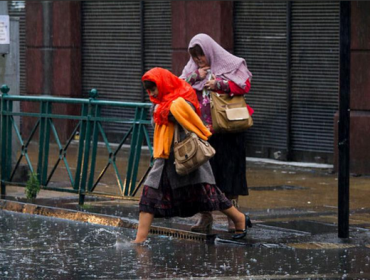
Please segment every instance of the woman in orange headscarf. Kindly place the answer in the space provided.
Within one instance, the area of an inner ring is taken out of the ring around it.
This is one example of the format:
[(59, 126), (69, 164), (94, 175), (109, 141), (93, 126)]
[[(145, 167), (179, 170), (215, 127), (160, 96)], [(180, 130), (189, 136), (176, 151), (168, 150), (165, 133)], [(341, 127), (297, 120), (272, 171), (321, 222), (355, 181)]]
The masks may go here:
[(174, 162), (174, 156), (172, 148), (172, 143), (174, 132), (174, 127), (177, 122), (187, 129), (197, 134), (200, 138), (207, 139), (211, 134), (199, 117), (200, 112), (196, 94), (190, 85), (177, 77), (167, 70), (160, 68), (153, 68), (143, 75), (142, 79), (144, 87), (147, 91), (154, 106), (153, 111), (153, 117), (155, 126), (154, 135), (154, 164), (145, 182), (139, 205), (139, 224), (136, 238), (132, 243), (141, 243), (146, 240), (154, 217), (171, 217), (176, 216), (189, 217), (199, 212), (218, 210), (225, 214), (234, 221), (237, 232), (233, 235), (234, 239), (244, 238), (246, 234), (246, 226), (250, 225), (249, 217), (238, 211), (217, 187), (214, 178), (209, 162), (207, 162), (194, 171), (187, 175), (181, 176), (176, 173)]

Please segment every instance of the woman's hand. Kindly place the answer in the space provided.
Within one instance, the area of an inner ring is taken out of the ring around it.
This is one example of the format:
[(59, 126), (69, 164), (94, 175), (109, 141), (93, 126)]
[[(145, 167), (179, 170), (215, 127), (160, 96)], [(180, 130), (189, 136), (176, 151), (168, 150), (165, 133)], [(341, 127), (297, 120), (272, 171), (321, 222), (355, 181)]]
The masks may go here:
[(208, 70), (211, 68), (208, 66), (204, 67), (198, 69), (199, 75), (199, 76), (201, 79), (202, 80), (206, 77), (207, 73), (207, 69)]
[(205, 88), (211, 90), (216, 90), (216, 88), (217, 80), (210, 80), (205, 83)]

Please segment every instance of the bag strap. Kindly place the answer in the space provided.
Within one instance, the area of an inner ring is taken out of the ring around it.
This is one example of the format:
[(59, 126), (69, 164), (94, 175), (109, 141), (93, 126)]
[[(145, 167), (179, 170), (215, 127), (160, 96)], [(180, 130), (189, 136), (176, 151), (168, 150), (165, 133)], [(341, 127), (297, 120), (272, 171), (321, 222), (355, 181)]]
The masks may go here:
[(174, 137), (174, 141), (175, 143), (179, 143), (180, 141), (180, 126), (182, 127), (185, 132), (186, 135), (188, 135), (191, 133), (188, 130), (178, 123), (176, 123), (175, 126)]
[(174, 139), (174, 143), (178, 144), (176, 143), (178, 143), (180, 139), (179, 138), (179, 133), (180, 135), (179, 130), (179, 124), (175, 124)]
[(219, 97), (219, 94), (218, 93), (214, 91), (210, 91), (210, 96), (209, 94), (210, 101), (210, 105), (212, 109), (214, 106), (214, 100), (213, 96), (216, 95), (216, 97)]

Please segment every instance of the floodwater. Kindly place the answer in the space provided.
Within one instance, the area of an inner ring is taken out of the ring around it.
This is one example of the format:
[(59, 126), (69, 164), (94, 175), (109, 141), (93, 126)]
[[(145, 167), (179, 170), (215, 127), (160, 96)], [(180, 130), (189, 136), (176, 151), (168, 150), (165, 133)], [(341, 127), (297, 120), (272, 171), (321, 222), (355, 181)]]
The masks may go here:
[(344, 249), (318, 250), (311, 250), (288, 248), (273, 248), (242, 246), (222, 243), (210, 244), (175, 239), (164, 236), (151, 236), (149, 242), (142, 246), (135, 245), (128, 243), (135, 235), (135, 230), (100, 226), (53, 218), (35, 216), (4, 211), (0, 211), (0, 279), (124, 279), (189, 278), (202, 277), (206, 278), (237, 277), (245, 279), (354, 279), (368, 279), (370, 275), (370, 249), (365, 247)]

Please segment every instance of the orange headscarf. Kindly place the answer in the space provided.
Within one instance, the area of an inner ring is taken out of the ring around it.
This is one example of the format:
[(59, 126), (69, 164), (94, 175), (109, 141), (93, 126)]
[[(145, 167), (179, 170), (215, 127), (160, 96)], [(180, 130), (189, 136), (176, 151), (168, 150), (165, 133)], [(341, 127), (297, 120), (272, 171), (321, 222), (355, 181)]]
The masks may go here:
[(154, 122), (159, 125), (168, 124), (168, 115), (170, 110), (171, 102), (175, 100), (179, 97), (183, 97), (187, 101), (191, 103), (195, 108), (196, 112), (200, 117), (200, 106), (195, 92), (191, 86), (186, 82), (173, 74), (169, 71), (165, 69), (161, 68), (154, 68), (143, 74), (142, 81), (146, 80), (154, 82), (157, 86), (158, 92), (158, 96), (155, 98), (151, 96), (150, 97), (151, 102), (158, 104), (158, 106), (154, 114)]
[[(200, 118), (200, 106), (195, 92), (191, 86), (183, 80), (174, 75), (169, 71), (162, 68), (153, 68), (144, 74), (141, 81), (151, 81), (156, 84), (158, 91), (158, 96), (156, 97), (150, 96), (151, 102), (158, 105), (154, 114), (155, 129), (154, 132), (154, 141), (153, 146), (154, 150), (153, 154), (154, 158), (164, 158), (168, 160), (173, 139), (174, 129), (174, 123), (168, 122), (168, 115), (171, 109), (172, 113), (181, 125), (194, 132), (203, 139), (207, 139), (211, 134), (203, 124)], [(186, 101), (190, 102), (195, 108), (196, 112), (194, 112), (190, 105)]]

